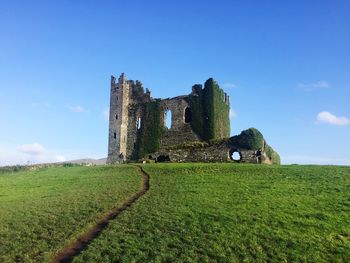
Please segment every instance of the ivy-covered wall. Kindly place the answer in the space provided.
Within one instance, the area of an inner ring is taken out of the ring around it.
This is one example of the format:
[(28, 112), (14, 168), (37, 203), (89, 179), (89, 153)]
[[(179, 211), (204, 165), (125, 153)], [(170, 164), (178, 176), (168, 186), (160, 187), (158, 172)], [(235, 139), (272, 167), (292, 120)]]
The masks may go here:
[(205, 107), (210, 110), (206, 114), (208, 117), (209, 139), (213, 140), (223, 138), (228, 138), (230, 135), (230, 128), (229, 109), (229, 105), (225, 101), (225, 94), (223, 90), (219, 86), (216, 81), (211, 78), (205, 82), (204, 89), (205, 96), (208, 107)]
[(260, 148), (263, 148), (264, 140), (263, 136), (260, 132), (260, 131), (254, 128), (249, 128), (249, 129), (242, 131), (240, 135), (236, 135), (230, 138), (231, 144), (238, 149), (242, 149), (257, 150)]
[(211, 78), (205, 82), (203, 90), (201, 85), (193, 85), (193, 93), (188, 98), (188, 102), (192, 110), (192, 116), (193, 116), (191, 124), (193, 130), (203, 139), (207, 141), (224, 138), (228, 138), (230, 135), (229, 104), (225, 100), (225, 93), (219, 86), (216, 81)]
[(242, 131), (241, 134), (234, 136), (230, 138), (230, 144), (236, 148), (242, 150), (242, 149), (247, 150), (253, 150), (255, 151), (259, 149), (259, 148), (263, 149), (266, 155), (271, 161), (274, 164), (280, 164), (280, 158), (279, 154), (275, 151), (274, 151), (272, 147), (265, 143), (264, 144), (265, 141), (263, 136), (260, 131), (255, 128), (249, 128), (249, 129)]
[(265, 148), (265, 152), (267, 156), (268, 157), (269, 157), (272, 163), (273, 164), (277, 164), (279, 165), (281, 163), (279, 154), (275, 151), (274, 151), (272, 147), (268, 145), (266, 145)]
[(204, 99), (202, 85), (197, 84), (192, 87), (192, 89), (194, 94), (192, 94), (187, 98), (187, 102), (188, 102), (191, 108), (192, 114), (192, 119), (191, 126), (194, 132), (199, 135), (202, 139), (207, 140), (207, 133), (205, 127), (206, 123), (204, 115)]
[(159, 150), (160, 143), (160, 139), (163, 133), (164, 129), (163, 125), (161, 125), (161, 113), (162, 113), (160, 105), (160, 100), (156, 100), (154, 101), (148, 102), (143, 105), (144, 109), (143, 111), (144, 113), (142, 117), (141, 127), (138, 133), (135, 150), (135, 159), (139, 159), (142, 158), (149, 153), (155, 152)]

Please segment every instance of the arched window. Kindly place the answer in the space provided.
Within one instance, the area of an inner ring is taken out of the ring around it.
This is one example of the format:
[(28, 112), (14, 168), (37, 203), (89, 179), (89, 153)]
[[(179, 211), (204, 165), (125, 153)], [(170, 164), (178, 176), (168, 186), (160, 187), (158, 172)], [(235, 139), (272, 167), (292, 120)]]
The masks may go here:
[(118, 119), (118, 115), (116, 113), (115, 118), (117, 121)]
[(192, 120), (192, 111), (190, 107), (186, 107), (185, 112), (185, 123), (190, 123)]

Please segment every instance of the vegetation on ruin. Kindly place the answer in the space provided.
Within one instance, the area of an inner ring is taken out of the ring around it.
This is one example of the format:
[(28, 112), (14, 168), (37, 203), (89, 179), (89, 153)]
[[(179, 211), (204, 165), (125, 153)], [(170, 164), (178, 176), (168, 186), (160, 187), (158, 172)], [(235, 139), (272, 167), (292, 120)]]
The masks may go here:
[(165, 149), (169, 150), (182, 149), (192, 149), (208, 147), (210, 144), (208, 142), (204, 141), (190, 141), (192, 142), (187, 142), (179, 144), (167, 146)]
[(203, 148), (215, 145), (219, 145), (223, 143), (230, 143), (230, 138), (223, 138), (221, 139), (217, 139), (205, 141), (191, 141), (165, 147), (165, 149), (169, 150), (182, 149), (192, 149)]
[(208, 122), (207, 131), (208, 135), (207, 139), (209, 140), (229, 137), (230, 135), (229, 105), (225, 102), (224, 98), (224, 91), (220, 88), (218, 84), (214, 79), (210, 78), (205, 82), (204, 87), (204, 99), (207, 106), (206, 109), (205, 116), (208, 117)]
[[(241, 134), (234, 136), (230, 138), (230, 143), (235, 147), (238, 149), (244, 149), (257, 150), (260, 148), (264, 149), (264, 138), (260, 131), (254, 128), (250, 128), (241, 132)], [(274, 151), (272, 147), (266, 144), (265, 145), (265, 150), (266, 154), (271, 160), (273, 164), (280, 164), (280, 158), (279, 154), (275, 151)]]
[(243, 131), (238, 135), (231, 137), (231, 143), (238, 149), (245, 149), (258, 150), (259, 148), (263, 148), (264, 139), (262, 134), (258, 130), (254, 128), (253, 128), (248, 129)]
[(268, 145), (265, 145), (265, 151), (267, 156), (269, 157), (273, 164), (279, 164), (281, 163), (279, 154), (275, 151), (274, 151), (272, 147)]
[(195, 91), (196, 95), (190, 95), (187, 99), (192, 111), (192, 117), (191, 126), (194, 132), (199, 135), (202, 139), (206, 139), (207, 135), (206, 136), (205, 128), (204, 107), (202, 91), (202, 85), (201, 85), (196, 84), (191, 88)]
[(211, 78), (206, 81), (203, 90), (201, 85), (194, 85), (193, 88), (196, 94), (191, 94), (188, 98), (189, 103), (192, 111), (192, 116), (193, 116), (191, 124), (192, 128), (202, 139), (206, 140), (210, 140), (228, 137), (230, 136), (229, 107), (229, 105), (225, 103), (224, 98), (224, 92), (219, 86), (216, 81)]
[(117, 167), (105, 166), (81, 167), (64, 167), (44, 168), (15, 172), (1, 173), (0, 178), (0, 262), (47, 262), (54, 252), (62, 248), (64, 244), (68, 243), (90, 226), (96, 223), (103, 214), (111, 208), (119, 206), (127, 198), (140, 189), (142, 178), (134, 167), (127, 166)]
[(145, 165), (144, 169), (151, 175), (151, 187), (148, 193), (115, 220), (76, 258), (73, 262), (350, 262), (350, 252), (350, 167), (322, 166), (301, 166), (297, 165), (287, 166), (217, 164), (192, 164), (159, 164)]
[(135, 159), (140, 159), (149, 153), (158, 151), (160, 144), (160, 139), (164, 131), (164, 127), (161, 123), (161, 117), (162, 111), (160, 105), (160, 100), (156, 100), (149, 102), (145, 103), (144, 108), (145, 115), (144, 115), (143, 119), (148, 121), (143, 121), (141, 125), (141, 130), (140, 128), (138, 139), (137, 137)]

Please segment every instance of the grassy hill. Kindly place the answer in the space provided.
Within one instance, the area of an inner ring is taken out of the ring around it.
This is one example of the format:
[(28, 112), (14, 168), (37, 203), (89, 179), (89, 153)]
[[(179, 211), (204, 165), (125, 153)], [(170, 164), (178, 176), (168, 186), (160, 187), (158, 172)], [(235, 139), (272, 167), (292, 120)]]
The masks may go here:
[[(150, 176), (150, 190), (132, 206), (122, 213), (78, 256), (74, 258), (74, 262), (248, 262), (284, 262), (293, 261), (316, 262), (350, 262), (350, 167), (324, 166), (277, 166), (230, 164), (150, 164), (143, 166)], [(6, 262), (21, 257), (27, 261), (44, 261), (69, 239), (72, 239), (99, 215), (117, 204), (140, 188), (141, 178), (133, 166), (118, 166), (58, 168), (0, 175), (0, 262)]]
[(57, 251), (70, 241), (75, 239), (82, 232), (90, 226), (107, 211), (113, 207), (118, 206), (128, 197), (139, 190), (142, 179), (134, 168), (126, 166), (116, 168), (114, 167), (101, 166), (99, 167), (71, 167), (47, 168), (30, 171), (21, 171), (16, 173), (8, 172), (0, 175), (0, 262), (46, 262)]

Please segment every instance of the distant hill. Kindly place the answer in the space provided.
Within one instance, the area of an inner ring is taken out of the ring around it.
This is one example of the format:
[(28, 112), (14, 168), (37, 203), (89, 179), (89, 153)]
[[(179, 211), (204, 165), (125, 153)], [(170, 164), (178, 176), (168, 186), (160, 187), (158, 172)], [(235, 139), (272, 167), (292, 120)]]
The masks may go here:
[(71, 160), (62, 162), (62, 163), (66, 163), (83, 164), (97, 164), (95, 165), (102, 164), (106, 164), (107, 158), (96, 159), (86, 158), (87, 159), (83, 159)]

